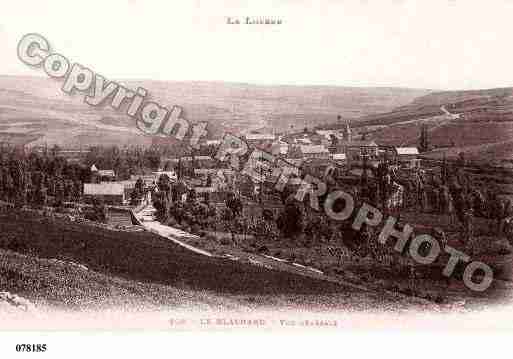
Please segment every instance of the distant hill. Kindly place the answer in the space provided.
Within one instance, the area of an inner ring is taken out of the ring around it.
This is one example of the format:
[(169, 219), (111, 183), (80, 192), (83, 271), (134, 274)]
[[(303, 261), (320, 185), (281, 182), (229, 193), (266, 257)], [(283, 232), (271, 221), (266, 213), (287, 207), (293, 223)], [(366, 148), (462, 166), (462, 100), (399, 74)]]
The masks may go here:
[(368, 125), (383, 125), (410, 120), (421, 117), (429, 117), (443, 114), (439, 107), (444, 106), (452, 113), (464, 113), (470, 115), (473, 120), (482, 120), (509, 121), (513, 120), (513, 88), (500, 88), (494, 89), (463, 91), (453, 91), (433, 92), (426, 95), (415, 98), (412, 102), (404, 106), (400, 106), (389, 112), (378, 114), (374, 114), (362, 117), (360, 123)]
[[(208, 121), (212, 136), (220, 136), (227, 131), (241, 133), (254, 130), (269, 131), (282, 131), (313, 126), (334, 121), (337, 115), (353, 119), (391, 111), (395, 108), (410, 103), (420, 96), (428, 94), (429, 90), (394, 88), (367, 88), (304, 86), (279, 86), (213, 82), (129, 81), (120, 81), (131, 89), (141, 86), (147, 89), (152, 100), (167, 106), (180, 105), (184, 110), (184, 116), (192, 122)], [(0, 76), (0, 142), (31, 144), (57, 144), (63, 147), (136, 144), (145, 146), (152, 143), (153, 139), (138, 132), (131, 118), (107, 106), (100, 108), (91, 107), (83, 102), (83, 94), (68, 96), (61, 91), (62, 82), (45, 77), (22, 77)]]
[(416, 98), (409, 104), (400, 106), (389, 112), (364, 116), (353, 123), (353, 127), (358, 127), (360, 132), (367, 132), (369, 137), (382, 144), (389, 145), (417, 145), (422, 124), (427, 124), (429, 133), (429, 141), (431, 145), (438, 148), (437, 155), (445, 154), (453, 156), (460, 152), (466, 152), (469, 156), (477, 158), (513, 158), (513, 149), (510, 142), (513, 138), (513, 88), (500, 88), (483, 90), (434, 92)]

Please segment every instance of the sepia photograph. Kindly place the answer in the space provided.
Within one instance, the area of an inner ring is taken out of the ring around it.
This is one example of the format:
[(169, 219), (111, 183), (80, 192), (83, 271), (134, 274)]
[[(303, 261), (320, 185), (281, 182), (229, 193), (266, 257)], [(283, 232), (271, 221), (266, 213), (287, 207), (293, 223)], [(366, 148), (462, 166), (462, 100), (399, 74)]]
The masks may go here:
[(23, 332), (114, 332), (126, 346), (138, 340), (125, 331), (158, 331), (175, 341), (182, 332), (208, 337), (208, 333), (246, 334), (254, 343), (260, 332), (291, 333), (296, 343), (305, 335), (383, 331), (402, 333), (421, 331), (485, 331), (513, 329), (513, 52), (510, 48), (513, 2), (417, 1), (404, 0), (236, 1), (15, 1), (0, 1), (0, 333), (18, 332), (1, 347), (9, 358), (27, 352), (58, 355), (58, 346), (82, 341), (32, 339)]

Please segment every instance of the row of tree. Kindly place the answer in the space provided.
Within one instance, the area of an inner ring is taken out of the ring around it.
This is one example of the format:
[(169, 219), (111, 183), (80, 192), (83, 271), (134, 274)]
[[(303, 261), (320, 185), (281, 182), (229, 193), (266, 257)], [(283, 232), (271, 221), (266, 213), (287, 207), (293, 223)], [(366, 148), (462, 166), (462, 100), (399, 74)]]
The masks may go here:
[(78, 200), (82, 194), (82, 184), (90, 178), (90, 172), (87, 167), (77, 164), (69, 163), (64, 159), (49, 153), (42, 154), (34, 151), (27, 152), (14, 149), (7, 150), (4, 148), (0, 154), (0, 199), (20, 205), (31, 204), (42, 206), (47, 204), (50, 198), (53, 204), (60, 205), (66, 201)]

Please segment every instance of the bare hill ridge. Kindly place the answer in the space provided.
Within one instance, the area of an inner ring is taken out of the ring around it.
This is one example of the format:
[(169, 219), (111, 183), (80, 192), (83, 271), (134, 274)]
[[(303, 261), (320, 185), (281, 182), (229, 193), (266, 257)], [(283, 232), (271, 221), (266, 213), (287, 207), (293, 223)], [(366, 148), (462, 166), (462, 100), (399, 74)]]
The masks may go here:
[(452, 113), (464, 113), (470, 115), (475, 120), (496, 120), (509, 121), (513, 120), (513, 88), (504, 88), (477, 90), (461, 91), (451, 91), (433, 92), (426, 95), (415, 98), (411, 103), (398, 107), (392, 111), (380, 114), (374, 114), (362, 117), (360, 122), (368, 125), (384, 125), (423, 117), (427, 117), (444, 114), (439, 107), (444, 106)]
[[(300, 129), (333, 121), (339, 113), (346, 118), (356, 118), (389, 111), (395, 108), (409, 103), (419, 96), (427, 94), (428, 90), (396, 88), (367, 88), (312, 86), (287, 86), (255, 85), (237, 83), (149, 81), (119, 81), (132, 89), (142, 86), (147, 89), (152, 100), (166, 106), (179, 105), (183, 107), (186, 118), (193, 122), (208, 121), (215, 136), (227, 131), (238, 133), (259, 129), (270, 129), (281, 130)], [(61, 91), (62, 82), (45, 77), (22, 77), (0, 76), (0, 141), (15, 143), (48, 144), (57, 144), (64, 147), (72, 147), (102, 144), (134, 144), (147, 145), (151, 143), (151, 139), (131, 130), (135, 129), (133, 121), (126, 115), (107, 106), (96, 108), (83, 103), (83, 94), (68, 96)]]
[(365, 116), (355, 123), (354, 127), (360, 127), (362, 131), (368, 132), (370, 137), (382, 144), (391, 145), (417, 145), (421, 126), (427, 124), (429, 131), (429, 141), (431, 146), (438, 149), (437, 154), (444, 153), (439, 149), (444, 148), (447, 155), (453, 156), (463, 151), (473, 158), (491, 159), (504, 158), (509, 159), (513, 157), (511, 142), (513, 138), (513, 88), (484, 89), (483, 90), (434, 92), (415, 98), (412, 102), (385, 113)]

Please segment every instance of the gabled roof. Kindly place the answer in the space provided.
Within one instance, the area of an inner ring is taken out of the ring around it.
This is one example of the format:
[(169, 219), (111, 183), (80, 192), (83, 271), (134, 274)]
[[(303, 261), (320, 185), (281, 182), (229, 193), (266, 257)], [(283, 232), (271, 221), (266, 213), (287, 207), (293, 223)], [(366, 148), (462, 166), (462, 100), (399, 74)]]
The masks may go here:
[(173, 179), (177, 177), (175, 171), (155, 171), (157, 172), (153, 172), (153, 174), (156, 178), (157, 180), (159, 179), (161, 175), (166, 175), (171, 179)]
[(151, 184), (157, 180), (156, 176), (153, 174), (151, 175), (132, 175), (130, 176), (130, 180), (135, 182), (136, 181), (140, 178), (145, 184)]
[(313, 142), (308, 138), (297, 138), (296, 141), (297, 143), (301, 143), (310, 144)]
[(335, 130), (331, 129), (333, 130), (317, 130), (315, 131), (317, 135), (323, 136), (329, 139), (331, 135), (333, 135), (338, 138), (342, 138), (343, 137), (340, 133), (339, 131)]
[(369, 140), (355, 140), (357, 141), (346, 142), (344, 145), (348, 147), (375, 147), (379, 146), (376, 144), (376, 142)]
[(181, 160), (184, 161), (192, 161), (194, 157), (194, 160), (213, 160), (215, 159), (210, 156), (204, 155), (200, 155), (196, 156), (193, 156), (195, 157), (189, 156), (181, 157)]
[(99, 176), (111, 177), (115, 177), (115, 173), (114, 170), (99, 170), (98, 173)]
[(275, 135), (271, 134), (247, 134), (243, 137), (247, 140), (273, 140), (277, 137)]
[(300, 151), (304, 154), (312, 154), (329, 153), (328, 149), (326, 148), (322, 145), (300, 145)]
[(273, 152), (275, 154), (283, 154), (283, 155), (287, 154), (289, 149), (289, 145), (287, 144), (274, 143), (271, 147), (271, 152)]
[(332, 159), (335, 160), (346, 160), (346, 154), (344, 153), (335, 153), (333, 154), (332, 155)]
[(99, 184), (93, 183), (84, 183), (84, 195), (124, 195), (124, 189), (125, 187), (123, 183), (107, 182), (103, 182)]
[(284, 160), (292, 165), (296, 166), (300, 166), (303, 162), (304, 161), (303, 159), (287, 158)]
[[(184, 162), (191, 161), (192, 161), (193, 157), (191, 156), (182, 156), (184, 157), (176, 158), (166, 158), (165, 157), (164, 162), (167, 162), (178, 163), (180, 160)], [(213, 161), (215, 160), (212, 156), (202, 155), (197, 155), (199, 156), (194, 156), (194, 160), (196, 161), (205, 160), (209, 160)]]
[[(123, 180), (121, 181), (116, 181), (116, 183), (122, 184), (124, 187), (130, 189), (130, 188), (134, 188), (135, 186), (136, 181), (134, 180)], [(105, 183), (104, 181), (103, 183)]]
[(398, 155), (418, 155), (419, 153), (419, 152), (417, 147), (396, 147), (395, 149)]

